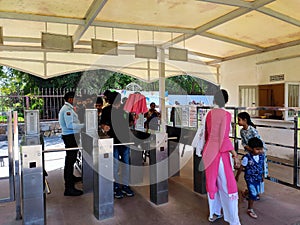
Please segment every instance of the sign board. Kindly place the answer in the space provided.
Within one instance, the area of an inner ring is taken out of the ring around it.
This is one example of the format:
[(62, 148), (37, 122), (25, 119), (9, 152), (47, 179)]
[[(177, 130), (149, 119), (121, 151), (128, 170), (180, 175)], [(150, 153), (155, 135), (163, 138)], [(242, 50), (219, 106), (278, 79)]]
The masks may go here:
[(110, 41), (97, 39), (92, 39), (92, 53), (95, 54), (115, 55), (118, 55), (118, 42), (114, 41)]
[(284, 81), (284, 74), (279, 74), (277, 75), (271, 75), (270, 78), (270, 82), (280, 81)]
[(176, 48), (170, 47), (169, 50), (169, 59), (171, 60), (184, 61), (188, 61), (188, 51), (185, 49)]
[(58, 34), (44, 33), (43, 31), (42, 36), (42, 48), (45, 49), (50, 49), (66, 51), (73, 51), (73, 41), (72, 36)]
[(136, 46), (135, 44), (135, 57), (138, 58), (144, 58), (157, 59), (157, 50), (156, 46), (150, 45), (141, 44), (137, 44)]

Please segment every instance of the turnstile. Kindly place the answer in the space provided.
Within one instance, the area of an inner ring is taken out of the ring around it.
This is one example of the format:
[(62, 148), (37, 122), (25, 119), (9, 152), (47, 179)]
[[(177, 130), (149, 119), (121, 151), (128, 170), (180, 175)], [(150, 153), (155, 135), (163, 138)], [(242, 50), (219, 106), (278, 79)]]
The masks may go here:
[[(192, 129), (167, 126), (167, 131), (169, 136), (173, 137), (177, 137), (176, 141), (169, 141), (170, 146), (169, 147), (169, 160), (170, 164), (169, 168), (170, 176), (175, 175), (179, 175), (179, 171), (177, 174), (176, 170), (180, 168), (179, 161), (179, 156), (178, 151), (179, 153), (178, 145), (175, 145), (177, 141), (177, 144), (181, 143), (185, 145), (191, 145), (191, 144), (196, 132), (196, 130)], [(205, 172), (203, 168), (200, 167), (203, 166), (201, 162), (202, 158), (197, 156), (194, 150), (193, 159), (193, 175), (194, 191), (201, 194), (205, 194), (206, 192), (206, 185)]]
[(158, 205), (168, 202), (168, 138), (167, 133), (159, 132), (151, 135), (150, 150), (150, 201)]
[(84, 193), (94, 192), (93, 191), (93, 187), (94, 187), (93, 183), (94, 171), (94, 152), (98, 147), (98, 139), (97, 137), (93, 137), (89, 134), (84, 132), (82, 133), (81, 134), (82, 154), (82, 173), (83, 189)]
[(94, 163), (95, 167), (94, 174), (94, 213), (95, 217), (99, 220), (110, 218), (114, 216), (114, 204), (113, 181), (113, 141), (112, 137), (107, 139), (98, 139), (98, 149), (95, 149), (94, 156)]
[(25, 136), (21, 146), (22, 163), (21, 176), (22, 198), (22, 216), (24, 225), (44, 225), (46, 221), (46, 213), (45, 211), (46, 207), (45, 203), (44, 184), (44, 171), (43, 166), (42, 145), (40, 141), (40, 135), (36, 136)]

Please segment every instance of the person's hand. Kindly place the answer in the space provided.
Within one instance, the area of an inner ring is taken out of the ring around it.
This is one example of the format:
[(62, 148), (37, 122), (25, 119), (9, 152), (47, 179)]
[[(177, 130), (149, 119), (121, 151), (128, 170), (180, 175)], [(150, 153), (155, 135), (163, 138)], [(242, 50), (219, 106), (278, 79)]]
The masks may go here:
[(238, 183), (239, 178), (240, 177), (236, 175), (235, 178), (235, 179)]
[(234, 157), (234, 167), (235, 169), (239, 169), (241, 165), (240, 159), (238, 157)]
[(102, 125), (102, 128), (104, 132), (108, 132), (110, 130), (110, 126), (105, 124), (106, 125)]

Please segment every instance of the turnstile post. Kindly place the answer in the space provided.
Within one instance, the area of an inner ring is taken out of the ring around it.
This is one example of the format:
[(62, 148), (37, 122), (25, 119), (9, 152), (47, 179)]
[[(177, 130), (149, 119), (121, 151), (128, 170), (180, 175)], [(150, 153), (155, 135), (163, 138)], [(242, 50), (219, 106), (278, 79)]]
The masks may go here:
[(168, 138), (167, 133), (159, 132), (152, 136), (154, 140), (150, 142), (150, 201), (158, 205), (168, 202)]
[(22, 159), (22, 172), (21, 176), (22, 180), (22, 194), (23, 196), (22, 201), (23, 223), (25, 225), (45, 225), (45, 216), (44, 177), (43, 170), (42, 149), (42, 145), (28, 145), (21, 147)]
[(94, 177), (94, 213), (95, 217), (99, 220), (110, 218), (114, 216), (114, 204), (113, 181), (113, 141), (112, 137), (107, 139), (99, 139), (98, 144), (99, 148), (95, 150), (94, 156), (95, 161), (94, 166), (95, 164)]
[(201, 168), (201, 162), (202, 158), (197, 156), (194, 150), (193, 160), (194, 166), (194, 191), (199, 193), (202, 194), (206, 194), (206, 185), (205, 172), (203, 168)]

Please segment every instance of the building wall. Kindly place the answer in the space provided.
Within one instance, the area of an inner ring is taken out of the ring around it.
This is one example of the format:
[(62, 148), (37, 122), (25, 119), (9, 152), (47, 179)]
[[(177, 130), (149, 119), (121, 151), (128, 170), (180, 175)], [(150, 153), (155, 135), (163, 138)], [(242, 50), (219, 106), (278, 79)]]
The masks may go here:
[[(228, 105), (233, 106), (238, 106), (239, 100), (239, 91), (238, 87), (242, 85), (252, 85), (273, 84), (287, 82), (300, 82), (300, 44), (299, 46), (291, 47), (283, 49), (270, 52), (263, 53), (251, 56), (233, 60), (227, 61), (221, 64), (220, 69), (220, 82), (221, 88), (227, 89), (229, 93), (230, 97)], [(270, 82), (270, 75), (278, 75), (280, 74), (284, 74), (284, 81)]]

